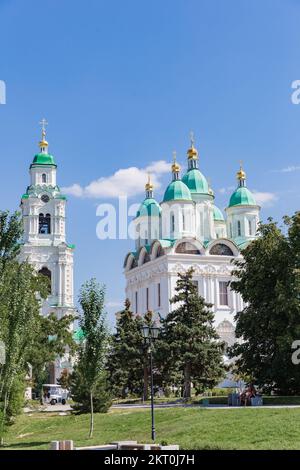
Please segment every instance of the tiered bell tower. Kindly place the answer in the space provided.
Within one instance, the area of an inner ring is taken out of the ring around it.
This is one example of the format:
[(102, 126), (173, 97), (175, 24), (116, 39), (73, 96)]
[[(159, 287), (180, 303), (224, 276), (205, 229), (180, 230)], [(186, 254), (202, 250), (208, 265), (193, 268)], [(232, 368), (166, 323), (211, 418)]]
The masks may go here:
[(46, 122), (43, 118), (42, 123), (42, 138), (39, 143), (40, 151), (36, 154), (30, 167), (30, 184), (21, 199), (21, 206), (24, 228), (24, 236), (20, 259), (28, 261), (40, 272), (50, 279), (49, 295), (42, 308), (42, 314), (47, 315), (53, 311), (59, 318), (67, 314), (74, 313), (73, 286), (73, 254), (74, 246), (67, 244), (66, 239), (65, 211), (66, 205), (66, 198), (61, 192), (56, 182), (57, 166), (53, 157), (48, 151), (48, 143), (46, 139)]

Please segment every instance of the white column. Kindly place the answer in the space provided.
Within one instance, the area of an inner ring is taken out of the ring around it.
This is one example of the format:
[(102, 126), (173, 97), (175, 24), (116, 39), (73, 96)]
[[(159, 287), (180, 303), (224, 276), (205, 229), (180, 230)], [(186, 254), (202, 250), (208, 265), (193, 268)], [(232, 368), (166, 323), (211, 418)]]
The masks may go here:
[(214, 279), (214, 309), (215, 313), (217, 311), (218, 303), (218, 280), (216, 276)]

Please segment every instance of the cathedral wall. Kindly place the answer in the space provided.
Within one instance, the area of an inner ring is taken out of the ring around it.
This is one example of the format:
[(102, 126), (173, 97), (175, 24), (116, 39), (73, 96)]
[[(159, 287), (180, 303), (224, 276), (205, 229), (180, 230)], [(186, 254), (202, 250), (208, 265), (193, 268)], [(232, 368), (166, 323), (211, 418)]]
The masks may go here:
[[(172, 307), (168, 301), (175, 294), (175, 290), (178, 273), (186, 271), (189, 267), (193, 266), (195, 270), (194, 279), (197, 283), (198, 292), (205, 298), (206, 302), (213, 304), (216, 326), (225, 319), (234, 324), (234, 316), (237, 311), (243, 309), (243, 303), (241, 297), (229, 288), (226, 288), (226, 284), (231, 280), (231, 272), (233, 268), (230, 262), (233, 257), (221, 256), (206, 256), (198, 255), (170, 254), (149, 262), (139, 267), (125, 273), (127, 283), (126, 292), (132, 304), (133, 311), (135, 311), (141, 315), (145, 314), (147, 310), (147, 287), (148, 289), (148, 308), (156, 313), (166, 316)], [(161, 306), (158, 306), (158, 282), (160, 285)], [(136, 311), (136, 296), (138, 296), (138, 307)]]

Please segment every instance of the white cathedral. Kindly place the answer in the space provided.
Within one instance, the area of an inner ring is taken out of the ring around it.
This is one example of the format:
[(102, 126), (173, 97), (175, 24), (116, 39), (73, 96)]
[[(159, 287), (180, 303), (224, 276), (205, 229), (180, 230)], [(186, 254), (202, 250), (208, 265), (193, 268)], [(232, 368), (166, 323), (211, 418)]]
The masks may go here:
[[(30, 167), (30, 184), (21, 199), (21, 207), (24, 229), (23, 242), (20, 257), (20, 261), (27, 261), (34, 266), (36, 270), (50, 279), (49, 295), (42, 308), (42, 314), (47, 315), (52, 312), (59, 318), (65, 315), (74, 314), (73, 285), (73, 256), (74, 246), (66, 243), (66, 198), (61, 192), (56, 180), (57, 166), (53, 156), (48, 153), (48, 143), (45, 137), (45, 121), (43, 119), (42, 138), (39, 143), (40, 151), (35, 155)], [(56, 383), (56, 379), (60, 377), (60, 372), (66, 362), (66, 358), (58, 358), (50, 373), (50, 379), (52, 383)]]
[(233, 344), (235, 338), (234, 316), (236, 312), (243, 309), (243, 301), (240, 295), (231, 290), (229, 284), (232, 278), (233, 260), (242, 257), (241, 252), (256, 236), (260, 210), (252, 194), (246, 186), (246, 175), (241, 166), (237, 174), (238, 185), (230, 198), (228, 206), (225, 210), (226, 218), (214, 202), (214, 194), (205, 177), (198, 168), (198, 153), (192, 141), (187, 153), (188, 170), (180, 179), (180, 167), (176, 161), (176, 154), (172, 168), (172, 179), (165, 192), (162, 202), (158, 203), (153, 196), (153, 185), (149, 179), (146, 185), (146, 196), (139, 209), (134, 220), (136, 231), (135, 250), (127, 254), (124, 264), (126, 283), (126, 292), (135, 313), (143, 315), (149, 310), (164, 317), (171, 310), (170, 299), (174, 296), (178, 272), (185, 272), (190, 267), (194, 267), (194, 281), (199, 293), (209, 303), (213, 304), (216, 328), (221, 338), (229, 345)]

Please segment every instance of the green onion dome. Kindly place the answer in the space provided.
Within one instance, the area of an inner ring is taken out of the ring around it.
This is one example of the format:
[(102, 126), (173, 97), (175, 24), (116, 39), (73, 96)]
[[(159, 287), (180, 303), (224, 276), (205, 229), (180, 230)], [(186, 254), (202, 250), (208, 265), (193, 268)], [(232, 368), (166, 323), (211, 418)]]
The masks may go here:
[(234, 192), (231, 196), (229, 203), (229, 207), (244, 205), (250, 205), (255, 206), (257, 205), (253, 195), (246, 186), (239, 186)]
[(186, 174), (183, 176), (182, 180), (189, 189), (191, 193), (204, 194), (209, 194), (209, 188), (207, 180), (198, 168), (193, 168), (189, 170), (188, 170)]
[(43, 165), (47, 165), (56, 166), (53, 156), (47, 153), (39, 153), (35, 155), (32, 163), (31, 166), (32, 167), (36, 165), (38, 166)]
[(214, 204), (213, 211), (213, 217), (215, 221), (220, 221), (224, 222), (224, 218), (223, 214), (220, 209), (216, 206)]
[(176, 179), (171, 182), (168, 186), (166, 190), (164, 195), (163, 202), (165, 202), (175, 200), (183, 200), (190, 201), (192, 200), (191, 193), (189, 189), (185, 183), (179, 179)]
[(161, 208), (157, 201), (155, 199), (151, 198), (146, 198), (143, 202), (139, 208), (137, 212), (136, 217), (143, 216), (160, 216), (161, 212)]

